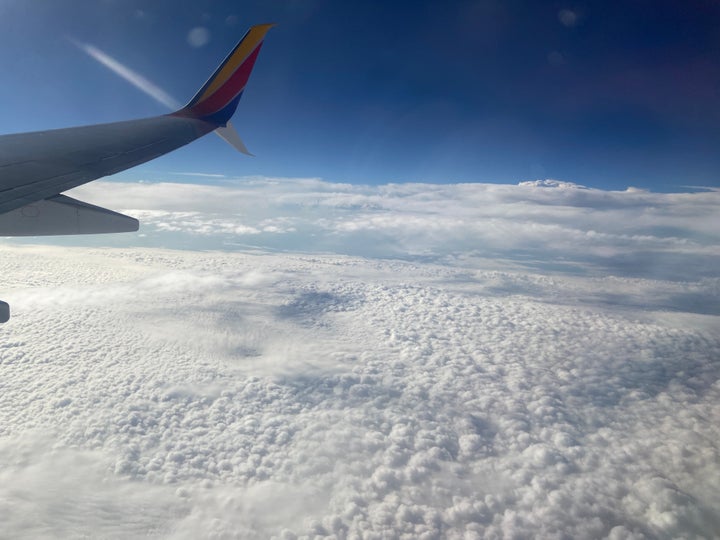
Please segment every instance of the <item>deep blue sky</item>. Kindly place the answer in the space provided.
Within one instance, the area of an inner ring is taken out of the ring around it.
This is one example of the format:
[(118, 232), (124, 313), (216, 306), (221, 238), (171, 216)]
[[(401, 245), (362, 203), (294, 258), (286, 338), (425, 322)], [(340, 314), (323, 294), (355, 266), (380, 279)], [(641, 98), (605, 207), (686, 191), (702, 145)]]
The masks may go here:
[[(708, 0), (680, 1), (646, 0), (575, 2), (545, 2), (510, 0), (453, 2), (239, 1), (111, 0), (52, 2), (5, 0), (0, 5), (0, 60), (6, 72), (0, 90), (3, 133), (126, 119), (163, 113), (164, 108), (80, 51), (67, 37), (91, 44), (150, 79), (181, 101), (187, 101), (252, 23), (278, 22), (268, 37), (234, 121), (255, 158), (242, 157), (214, 136), (198, 142), (171, 155), (124, 174), (123, 178), (167, 179), (169, 172), (202, 172), (227, 175), (308, 176), (355, 183), (381, 183), (402, 181), (511, 183), (540, 178), (553, 178), (618, 190), (630, 185), (668, 191), (687, 185), (720, 186), (720, 2)], [(191, 47), (186, 36), (195, 27), (206, 27), (211, 40), (202, 47)]]

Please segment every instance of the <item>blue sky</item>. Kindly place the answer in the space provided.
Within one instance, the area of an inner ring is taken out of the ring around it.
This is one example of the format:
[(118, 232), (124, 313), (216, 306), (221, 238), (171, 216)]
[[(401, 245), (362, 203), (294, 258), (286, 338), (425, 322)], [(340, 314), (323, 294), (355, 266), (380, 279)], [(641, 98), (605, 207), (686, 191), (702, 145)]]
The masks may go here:
[[(541, 178), (555, 178), (610, 190), (634, 186), (660, 191), (678, 190), (685, 186), (720, 186), (720, 5), (711, 1), (545, 2), (501, 1), (459, 2), (269, 2), (75, 1), (58, 4), (4, 0), (0, 6), (0, 59), (8, 74), (0, 90), (3, 106), (1, 131), (6, 133), (126, 119), (164, 113), (164, 108), (83, 53), (70, 39), (89, 43), (156, 83), (181, 102), (187, 101), (251, 24), (275, 21), (234, 121), (255, 159), (238, 155), (213, 136), (121, 176), (125, 179), (172, 179), (171, 172), (200, 172), (233, 176), (260, 175), (322, 178), (335, 182), (365, 183), (410, 182), (516, 182)], [(188, 43), (188, 33), (199, 27), (206, 29), (209, 40), (198, 48)]]

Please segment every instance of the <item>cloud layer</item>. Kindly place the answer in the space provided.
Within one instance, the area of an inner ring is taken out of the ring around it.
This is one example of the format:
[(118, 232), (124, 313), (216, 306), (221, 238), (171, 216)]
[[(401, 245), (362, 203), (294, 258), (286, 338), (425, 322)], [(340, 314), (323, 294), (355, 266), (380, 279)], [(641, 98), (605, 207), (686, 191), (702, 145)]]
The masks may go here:
[(569, 272), (685, 280), (716, 276), (720, 257), (720, 235), (716, 226), (720, 199), (720, 191), (684, 193), (653, 193), (631, 189), (620, 192), (608, 192), (556, 181), (525, 182), (518, 185), (471, 184), (448, 185), (410, 184), (363, 186), (330, 183), (312, 179), (259, 179), (229, 180), (223, 185), (92, 183), (73, 192), (80, 198), (126, 210), (142, 220), (144, 234), (152, 238), (153, 245), (230, 249), (236, 244), (295, 251), (322, 251), (355, 255), (389, 257), (456, 257), (511, 261), (536, 270), (564, 270)]
[[(5, 240), (0, 266), (0, 298), (12, 304), (13, 318), (0, 331), (0, 522), (7, 537), (204, 538), (711, 538), (720, 528), (720, 363), (718, 191), (662, 195), (635, 190), (606, 192), (548, 180), (516, 185), (421, 185), (353, 186), (312, 180), (260, 178), (217, 185), (93, 183), (73, 192), (76, 197), (137, 215), (144, 223), (140, 234), (68, 239), (64, 248)], [(117, 246), (92, 249), (93, 241)]]
[[(292, 538), (300, 537), (455, 538), (609, 537), (613, 538), (710, 537), (720, 528), (720, 497), (715, 480), (720, 473), (720, 383), (718, 315), (665, 306), (674, 296), (688, 294), (687, 284), (634, 278), (566, 276), (455, 265), (314, 254), (226, 253), (138, 249), (102, 249), (5, 246), (0, 272), (9, 278), (1, 294), (16, 310), (0, 336), (0, 517), (10, 537)], [(698, 296), (717, 295), (717, 283), (706, 280), (692, 284)]]

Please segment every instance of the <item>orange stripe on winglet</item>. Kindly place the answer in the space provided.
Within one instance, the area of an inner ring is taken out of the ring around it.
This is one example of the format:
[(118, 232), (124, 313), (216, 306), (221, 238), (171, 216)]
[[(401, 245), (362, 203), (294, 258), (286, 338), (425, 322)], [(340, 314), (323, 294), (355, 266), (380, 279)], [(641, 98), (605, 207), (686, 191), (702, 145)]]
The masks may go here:
[(250, 55), (257, 46), (263, 39), (266, 34), (275, 24), (260, 24), (252, 27), (249, 31), (247, 36), (239, 45), (237, 49), (228, 60), (221, 70), (199, 98), (199, 101), (206, 99), (226, 82), (238, 68)]

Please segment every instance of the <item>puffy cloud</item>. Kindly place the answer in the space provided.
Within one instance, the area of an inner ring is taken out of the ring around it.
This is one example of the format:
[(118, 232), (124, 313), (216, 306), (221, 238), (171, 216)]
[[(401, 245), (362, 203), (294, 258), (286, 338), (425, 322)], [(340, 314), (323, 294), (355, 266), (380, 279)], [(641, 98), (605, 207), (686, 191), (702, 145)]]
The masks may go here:
[(717, 310), (696, 308), (700, 299), (718, 298), (717, 279), (688, 282), (527, 272), (516, 267), (482, 269), (459, 258), (441, 262), (383, 260), (315, 253), (207, 252), (134, 248), (102, 249), (7, 245), (0, 263), (4, 297), (16, 311), (0, 335), (1, 408), (0, 421), (0, 509), (6, 534), (15, 538), (80, 536), (181, 538), (412, 537), (711, 537), (720, 525), (720, 499), (715, 485), (720, 469), (720, 337)]
[(143, 234), (100, 238), (120, 248), (79, 247), (73, 237), (64, 248), (6, 240), (0, 261), (1, 297), (13, 306), (13, 318), (0, 332), (0, 515), (4, 533), (13, 538), (60, 537), (242, 538), (373, 537), (453, 538), (607, 537), (611, 538), (710, 537), (720, 528), (720, 501), (715, 480), (720, 474), (720, 281), (717, 276), (719, 192), (659, 194), (635, 190), (608, 192), (548, 179), (516, 185), (425, 185), (350, 186), (317, 180), (256, 178), (222, 185), (93, 183), (74, 192), (79, 198), (133, 212), (143, 221)]

